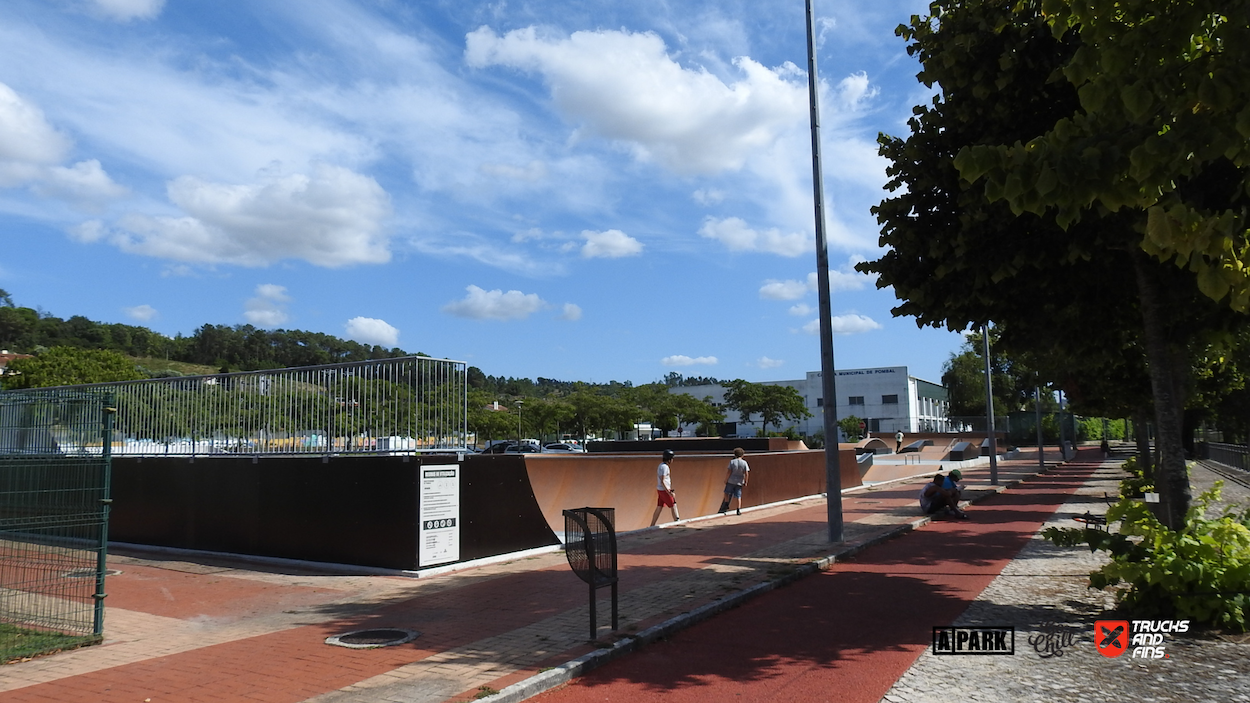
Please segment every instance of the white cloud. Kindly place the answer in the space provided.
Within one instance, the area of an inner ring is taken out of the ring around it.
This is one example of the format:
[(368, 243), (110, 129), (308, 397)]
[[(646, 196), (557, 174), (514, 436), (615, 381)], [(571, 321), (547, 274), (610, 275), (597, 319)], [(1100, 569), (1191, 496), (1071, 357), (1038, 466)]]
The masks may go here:
[(785, 361), (772, 359), (766, 356), (763, 356), (758, 359), (756, 363), (760, 368), (765, 369), (775, 368), (784, 365)]
[(713, 356), (703, 356), (694, 358), (684, 355), (675, 355), (662, 358), (660, 363), (665, 366), (681, 366), (704, 365), (714, 365), (718, 363), (718, 359)]
[(119, 224), (127, 231), (112, 238), (124, 251), (178, 261), (197, 263), (226, 263), (257, 267), (285, 259), (301, 259), (322, 267), (383, 263), (390, 260), (389, 240), (382, 223), (391, 211), (389, 197), (373, 178), (339, 167), (320, 165), (309, 175), (280, 176), (252, 185), (212, 184), (190, 176), (179, 177), (168, 185), (169, 198), (189, 215), (183, 218), (130, 215)]
[(265, 328), (277, 327), (287, 321), (289, 317), (286, 310), (287, 304), (291, 299), (286, 293), (286, 287), (273, 284), (261, 284), (256, 287), (255, 296), (246, 302), (244, 316), (245, 320), (250, 324)]
[[(862, 333), (874, 330), (881, 329), (881, 325), (870, 318), (859, 314), (834, 315), (831, 319), (831, 326), (834, 334), (848, 335)], [(802, 328), (804, 332), (814, 335), (819, 334), (820, 326), (819, 318), (811, 321)]]
[(816, 310), (807, 304), (796, 304), (789, 309), (789, 314), (796, 316), (805, 317), (813, 313)]
[(731, 251), (759, 251), (792, 257), (814, 252), (810, 237), (801, 233), (782, 234), (777, 228), (760, 231), (750, 228), (742, 219), (735, 217), (720, 219), (708, 217), (698, 232), (701, 236), (719, 241)]
[(347, 337), (363, 344), (379, 346), (387, 348), (394, 348), (398, 346), (399, 330), (381, 319), (362, 317), (356, 317), (347, 321), (345, 326)]
[(579, 305), (571, 303), (565, 303), (563, 307), (560, 319), (571, 321), (576, 321), (581, 319), (583, 312)]
[(487, 291), (474, 285), (470, 285), (465, 289), (469, 292), (465, 298), (445, 305), (441, 310), (455, 316), (473, 319), (493, 319), (500, 320), (523, 319), (548, 305), (536, 294), (525, 294), (516, 290), (505, 292), (499, 289)]
[(678, 173), (712, 173), (740, 168), (748, 157), (773, 145), (782, 134), (807, 118), (807, 95), (802, 73), (791, 63), (772, 70), (745, 56), (733, 60), (739, 79), (728, 84), (706, 70), (683, 67), (669, 56), (663, 40), (655, 34), (608, 30), (575, 32), (567, 38), (540, 35), (534, 27), (511, 31), (501, 37), (485, 25), (466, 36), (466, 62), (473, 67), (500, 65), (543, 74), (556, 106), (568, 117), (582, 123), (589, 132), (628, 144), (638, 159), (656, 161)]
[(96, 11), (112, 19), (123, 21), (128, 21), (132, 19), (152, 19), (159, 15), (166, 0), (89, 0)]
[(619, 230), (613, 229), (602, 232), (583, 231), (582, 235), (586, 240), (586, 244), (582, 246), (581, 252), (584, 258), (618, 258), (641, 255), (644, 247), (642, 243)]
[(811, 291), (807, 281), (789, 280), (778, 281), (769, 279), (759, 288), (759, 294), (762, 299), (783, 301), (801, 299)]
[(724, 200), (726, 194), (722, 191), (717, 189), (698, 189), (691, 194), (694, 201), (702, 205), (707, 206), (713, 205), (719, 203)]
[(547, 177), (547, 167), (540, 161), (535, 160), (524, 166), (519, 166), (508, 164), (485, 163), (479, 166), (479, 171), (485, 175), (505, 179), (532, 183), (542, 180)]
[(125, 196), (129, 191), (113, 181), (104, 170), (98, 160), (92, 159), (79, 162), (68, 168), (56, 166), (46, 169), (41, 182), (34, 186), (36, 192), (47, 197), (54, 197), (83, 204)]
[[(816, 272), (810, 272), (805, 280), (766, 280), (759, 290), (759, 294), (762, 299), (783, 301), (800, 299), (811, 293), (818, 292), (818, 280)], [(876, 280), (876, 276), (867, 275), (854, 271), (854, 265), (865, 259), (853, 255), (842, 268), (829, 271), (830, 291), (863, 289), (867, 284)], [(796, 305), (792, 311), (800, 308)]]
[(866, 103), (878, 95), (879, 89), (874, 86), (870, 86), (870, 82), (866, 73), (862, 71), (846, 77), (840, 81), (838, 90), (836, 94), (838, 101), (842, 103), (843, 109), (850, 111), (858, 110)]
[(83, 243), (93, 243), (99, 241), (107, 235), (108, 231), (101, 221), (97, 220), (90, 220), (71, 227), (66, 230), (69, 237), (74, 240)]
[(21, 97), (7, 85), (0, 83), (0, 187), (16, 185), (39, 176), (43, 168), (60, 162), (69, 151), (70, 140), (55, 130), (47, 121), (39, 108)]
[(138, 306), (123, 308), (123, 312), (130, 318), (140, 321), (149, 321), (155, 318), (158, 314), (156, 309), (146, 303)]

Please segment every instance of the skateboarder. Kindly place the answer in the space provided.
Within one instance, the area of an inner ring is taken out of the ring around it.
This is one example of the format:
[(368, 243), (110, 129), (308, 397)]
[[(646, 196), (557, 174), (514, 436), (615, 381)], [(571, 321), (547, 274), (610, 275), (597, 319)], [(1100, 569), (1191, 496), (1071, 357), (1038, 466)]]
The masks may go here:
[(657, 468), (657, 505), (650, 525), (654, 526), (657, 522), (663, 507), (670, 507), (674, 521), (680, 520), (675, 495), (675, 491), (672, 487), (669, 463), (674, 459), (675, 453), (671, 450), (664, 450), (663, 459)]

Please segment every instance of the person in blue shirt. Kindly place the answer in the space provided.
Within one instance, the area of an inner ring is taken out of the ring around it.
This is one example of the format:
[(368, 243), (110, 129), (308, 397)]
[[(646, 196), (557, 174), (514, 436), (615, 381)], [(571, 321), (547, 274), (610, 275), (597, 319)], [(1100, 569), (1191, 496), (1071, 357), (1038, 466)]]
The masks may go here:
[[(968, 519), (967, 514), (958, 507), (961, 489), (956, 482), (963, 476), (957, 469), (952, 471), (950, 476), (944, 476), (940, 473), (935, 475), (931, 482), (925, 485), (919, 496), (920, 506), (923, 512), (930, 515), (947, 514), (960, 519)], [(954, 488), (947, 488), (948, 484)]]

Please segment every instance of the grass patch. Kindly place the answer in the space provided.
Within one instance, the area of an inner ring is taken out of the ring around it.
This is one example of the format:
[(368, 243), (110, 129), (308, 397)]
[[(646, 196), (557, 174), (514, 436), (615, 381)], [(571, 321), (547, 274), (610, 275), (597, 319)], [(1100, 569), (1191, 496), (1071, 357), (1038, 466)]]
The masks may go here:
[(475, 695), (474, 699), (482, 699), (499, 693), (499, 691), (487, 685), (479, 686), (479, 692)]
[(183, 362), (147, 357), (131, 357), (136, 364), (154, 372), (167, 371), (174, 371), (187, 376), (211, 375), (218, 373), (219, 367), (194, 364)]
[(100, 642), (101, 637), (93, 635), (72, 635), (21, 628), (13, 625), (0, 623), (0, 663), (9, 663), (59, 651), (68, 650)]

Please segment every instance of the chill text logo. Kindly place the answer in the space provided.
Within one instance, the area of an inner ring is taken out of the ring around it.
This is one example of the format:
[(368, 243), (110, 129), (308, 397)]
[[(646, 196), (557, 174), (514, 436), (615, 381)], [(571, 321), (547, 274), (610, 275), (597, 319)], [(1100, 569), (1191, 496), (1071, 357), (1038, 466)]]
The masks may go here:
[(1015, 628), (1011, 626), (951, 627), (935, 627), (933, 629), (933, 639), (932, 650), (934, 655), (1013, 655), (1015, 651)]

